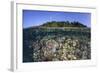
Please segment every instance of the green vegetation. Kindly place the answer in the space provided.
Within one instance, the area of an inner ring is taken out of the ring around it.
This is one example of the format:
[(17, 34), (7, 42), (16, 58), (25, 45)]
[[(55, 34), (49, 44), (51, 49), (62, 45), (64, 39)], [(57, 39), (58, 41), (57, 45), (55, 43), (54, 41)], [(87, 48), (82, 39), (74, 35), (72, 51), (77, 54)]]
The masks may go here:
[(59, 22), (55, 21), (50, 22), (44, 23), (44, 24), (40, 26), (47, 27), (88, 27), (79, 22), (74, 21), (74, 22), (65, 21), (67, 22), (63, 21), (60, 22), (59, 20)]

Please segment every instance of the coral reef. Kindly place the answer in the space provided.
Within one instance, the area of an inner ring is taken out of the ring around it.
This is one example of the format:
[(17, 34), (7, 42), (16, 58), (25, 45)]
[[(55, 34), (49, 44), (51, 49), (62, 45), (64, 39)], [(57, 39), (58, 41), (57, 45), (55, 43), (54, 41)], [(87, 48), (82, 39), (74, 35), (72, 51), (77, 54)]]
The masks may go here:
[[(34, 49), (35, 49), (37, 50), (33, 51), (33, 57), (34, 61), (56, 61), (71, 60), (77, 60), (86, 59), (90, 59), (90, 45), (89, 43), (91, 42), (84, 42), (80, 39), (81, 40), (77, 39), (67, 38), (66, 36), (64, 37), (56, 37), (56, 40), (54, 36), (54, 38), (49, 38), (47, 37), (46, 39), (46, 37), (42, 39), (41, 38), (40, 44), (38, 43), (37, 42), (34, 44), (33, 45)], [(38, 45), (38, 48), (37, 46), (37, 45)], [(38, 44), (36, 45), (35, 44)]]
[(54, 28), (56, 29), (52, 28), (48, 29), (49, 28), (31, 28), (29, 29), (24, 29), (23, 34), (24, 38), (23, 36), (23, 62), (34, 62), (51, 61), (60, 61), (77, 60), (84, 60), (91, 59), (91, 36), (90, 29), (88, 28), (62, 28), (64, 29), (60, 28)]

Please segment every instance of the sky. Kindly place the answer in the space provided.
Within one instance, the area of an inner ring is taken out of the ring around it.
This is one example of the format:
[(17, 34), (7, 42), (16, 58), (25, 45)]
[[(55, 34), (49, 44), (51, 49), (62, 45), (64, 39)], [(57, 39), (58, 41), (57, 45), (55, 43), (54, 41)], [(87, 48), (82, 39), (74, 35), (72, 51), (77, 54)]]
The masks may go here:
[(86, 13), (72, 12), (67, 12), (53, 11), (46, 11), (32, 10), (23, 10), (23, 28), (26, 28), (36, 26), (42, 25), (44, 23), (52, 21), (71, 21), (69, 22), (77, 21), (87, 26), (87, 27), (91, 27), (91, 13)]

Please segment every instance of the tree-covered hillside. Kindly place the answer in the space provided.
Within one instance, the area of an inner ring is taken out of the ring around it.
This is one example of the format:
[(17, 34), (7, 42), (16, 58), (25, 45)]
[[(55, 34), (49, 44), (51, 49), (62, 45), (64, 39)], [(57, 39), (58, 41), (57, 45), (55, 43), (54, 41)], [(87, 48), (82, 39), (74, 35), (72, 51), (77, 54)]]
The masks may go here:
[(41, 26), (46, 27), (88, 27), (86, 26), (81, 23), (77, 21), (72, 22), (66, 21), (53, 21), (51, 22), (47, 22), (41, 25)]

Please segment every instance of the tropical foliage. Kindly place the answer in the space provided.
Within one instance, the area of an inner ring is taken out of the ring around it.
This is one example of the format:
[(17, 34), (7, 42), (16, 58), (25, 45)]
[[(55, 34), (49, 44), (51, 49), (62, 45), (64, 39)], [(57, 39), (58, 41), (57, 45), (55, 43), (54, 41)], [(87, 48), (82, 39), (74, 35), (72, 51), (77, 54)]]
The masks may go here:
[(77, 21), (72, 22), (66, 21), (58, 21), (60, 22), (56, 21), (51, 21), (53, 22), (47, 22), (40, 26), (51, 27), (87, 27), (81, 23)]

